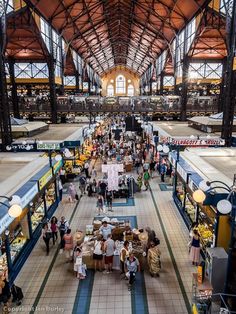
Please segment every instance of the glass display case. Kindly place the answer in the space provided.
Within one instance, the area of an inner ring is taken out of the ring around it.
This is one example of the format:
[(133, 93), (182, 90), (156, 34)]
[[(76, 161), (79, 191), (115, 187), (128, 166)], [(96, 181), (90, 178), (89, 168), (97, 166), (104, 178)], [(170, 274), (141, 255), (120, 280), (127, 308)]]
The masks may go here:
[(214, 241), (214, 230), (216, 214), (216, 211), (213, 206), (207, 206), (209, 205), (205, 206), (201, 206), (199, 207), (198, 224), (198, 231), (200, 235), (201, 242), (203, 250), (207, 247), (211, 247), (213, 245)]
[(45, 195), (46, 205), (47, 210), (49, 210), (49, 209), (53, 204), (56, 200), (56, 199), (55, 182), (52, 182), (45, 191)]
[(10, 242), (11, 254), (12, 262), (14, 262), (14, 261), (19, 254), (23, 247), (27, 241), (27, 235), (24, 233), (22, 228), (20, 224), (12, 231), (11, 230), (9, 236)]
[(197, 204), (196, 206), (196, 204), (189, 193), (186, 193), (185, 208), (186, 209), (184, 209), (189, 218), (192, 223), (196, 221)]
[(42, 221), (45, 215), (44, 203), (42, 199), (40, 198), (36, 204), (35, 203), (34, 209), (31, 216), (32, 228), (32, 230), (33, 232)]
[(185, 191), (185, 185), (179, 177), (177, 176), (176, 194), (176, 195), (182, 206), (184, 205)]

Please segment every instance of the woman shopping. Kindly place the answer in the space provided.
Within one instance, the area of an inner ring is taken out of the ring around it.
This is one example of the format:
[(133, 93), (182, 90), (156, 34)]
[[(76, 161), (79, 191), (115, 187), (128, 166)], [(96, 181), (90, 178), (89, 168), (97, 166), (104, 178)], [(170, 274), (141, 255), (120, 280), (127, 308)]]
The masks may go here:
[(150, 274), (153, 278), (156, 274), (157, 277), (159, 277), (159, 273), (161, 269), (161, 264), (160, 257), (161, 253), (156, 244), (152, 241), (150, 244), (150, 248), (148, 250), (147, 260)]
[(42, 231), (42, 237), (45, 243), (46, 247), (46, 255), (49, 255), (49, 250), (50, 240), (52, 236), (52, 232), (48, 224), (49, 223), (45, 223), (43, 226)]
[(197, 230), (195, 229), (193, 229), (193, 234), (191, 242), (190, 253), (190, 260), (192, 261), (192, 265), (194, 265), (198, 266), (200, 259), (200, 237)]

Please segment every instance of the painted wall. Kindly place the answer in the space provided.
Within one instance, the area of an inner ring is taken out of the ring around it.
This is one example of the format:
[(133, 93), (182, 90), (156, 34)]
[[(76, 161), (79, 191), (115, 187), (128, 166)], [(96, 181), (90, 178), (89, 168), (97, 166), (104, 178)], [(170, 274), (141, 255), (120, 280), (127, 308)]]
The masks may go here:
[[(110, 71), (102, 76), (101, 81), (102, 79), (102, 96), (107, 96), (107, 89), (108, 85), (112, 85), (114, 88), (114, 96), (127, 96), (128, 94), (128, 85), (131, 84), (134, 86), (134, 96), (138, 96), (139, 94), (139, 76), (134, 73), (128, 69), (119, 66)], [(126, 81), (126, 89), (125, 93), (121, 94), (117, 94), (116, 91), (116, 79), (118, 75), (122, 75), (125, 77)]]

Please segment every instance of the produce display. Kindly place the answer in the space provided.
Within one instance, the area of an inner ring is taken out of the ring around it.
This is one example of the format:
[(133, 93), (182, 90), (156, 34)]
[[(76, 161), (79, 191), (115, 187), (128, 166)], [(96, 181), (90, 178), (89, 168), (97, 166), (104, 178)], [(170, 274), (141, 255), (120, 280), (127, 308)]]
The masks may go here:
[(197, 230), (198, 228), (199, 235), (200, 233), (200, 238), (204, 247), (209, 247), (213, 242), (213, 234), (212, 230), (210, 230), (208, 225), (206, 224), (199, 224)]
[(34, 231), (39, 224), (43, 219), (45, 215), (44, 208), (44, 206), (43, 201), (37, 208), (34, 212), (31, 217), (32, 225), (32, 230)]
[(45, 194), (46, 202), (47, 209), (49, 209), (51, 205), (55, 202), (55, 187), (54, 183), (52, 183), (47, 190)]

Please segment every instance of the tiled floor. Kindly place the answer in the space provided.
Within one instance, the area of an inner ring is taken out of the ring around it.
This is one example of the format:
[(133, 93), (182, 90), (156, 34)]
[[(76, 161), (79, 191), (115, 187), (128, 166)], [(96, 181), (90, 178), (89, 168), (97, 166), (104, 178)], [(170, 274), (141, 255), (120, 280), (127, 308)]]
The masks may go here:
[[(194, 269), (191, 265), (188, 258), (188, 232), (172, 200), (171, 191), (161, 191), (159, 187), (159, 178), (155, 177), (151, 182), (151, 186), (157, 207), (155, 207), (150, 191), (143, 191), (135, 195), (135, 206), (115, 207), (113, 215), (127, 215), (137, 216), (138, 228), (149, 226), (155, 230), (161, 242), (160, 244), (162, 267), (160, 278), (151, 278), (146, 270), (144, 275), (148, 305), (148, 311), (142, 314), (163, 313), (169, 314), (176, 313), (189, 313), (185, 305), (191, 302), (191, 279)], [(20, 310), (21, 313), (45, 312), (50, 311), (66, 313), (83, 313), (78, 310), (73, 310), (79, 283), (73, 273), (73, 265), (65, 262), (65, 254), (59, 254), (56, 246), (51, 248), (50, 255), (46, 256), (43, 241), (39, 240), (16, 280), (18, 286), (22, 287), (25, 297)], [(118, 271), (111, 274), (96, 273), (95, 272), (89, 314), (122, 313), (127, 314), (136, 312), (132, 311), (132, 295), (128, 292), (126, 280), (121, 280)], [(71, 224), (73, 232), (78, 228), (84, 231), (86, 224), (90, 224), (96, 212), (96, 199), (83, 196), (74, 214)], [(73, 212), (75, 204), (64, 203), (60, 205), (55, 214), (58, 218), (63, 214), (69, 220)], [(184, 300), (183, 293), (186, 293), (188, 300)], [(97, 166), (99, 171), (100, 166), (98, 162)], [(160, 217), (163, 222), (161, 226)], [(181, 291), (181, 281), (183, 285)]]

